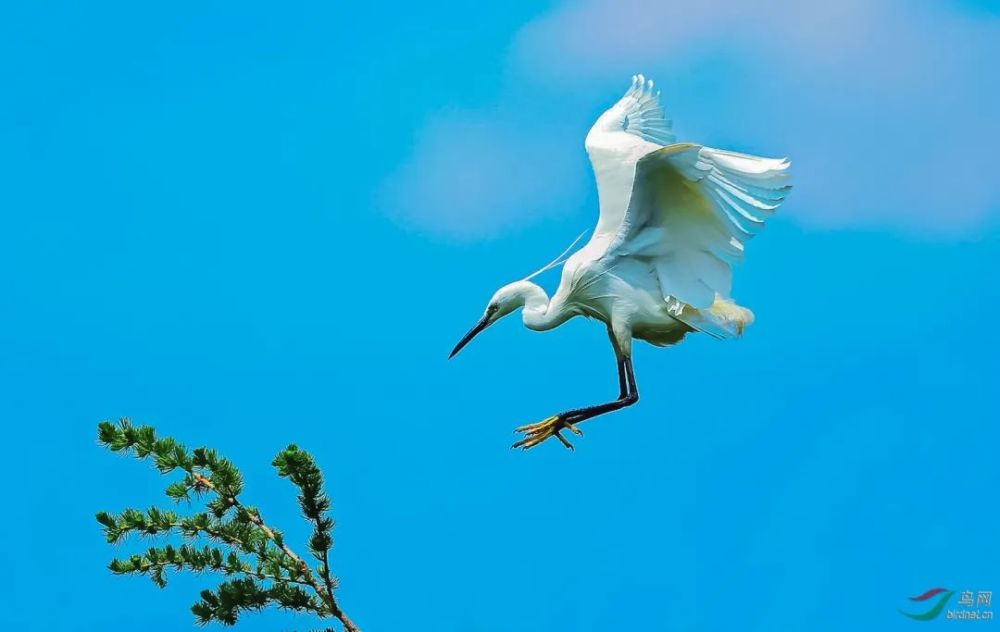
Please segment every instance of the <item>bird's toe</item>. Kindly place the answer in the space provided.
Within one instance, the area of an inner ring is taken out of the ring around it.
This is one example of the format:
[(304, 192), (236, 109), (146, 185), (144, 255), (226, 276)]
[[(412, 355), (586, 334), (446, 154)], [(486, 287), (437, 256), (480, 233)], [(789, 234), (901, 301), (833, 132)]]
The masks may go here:
[(566, 429), (578, 436), (583, 436), (583, 432), (573, 424), (567, 421), (563, 415), (554, 415), (536, 423), (528, 424), (516, 428), (514, 431), (526, 435), (514, 443), (511, 447), (527, 450), (540, 444), (549, 438), (554, 436), (569, 450), (574, 450), (573, 445), (561, 434), (561, 430)]

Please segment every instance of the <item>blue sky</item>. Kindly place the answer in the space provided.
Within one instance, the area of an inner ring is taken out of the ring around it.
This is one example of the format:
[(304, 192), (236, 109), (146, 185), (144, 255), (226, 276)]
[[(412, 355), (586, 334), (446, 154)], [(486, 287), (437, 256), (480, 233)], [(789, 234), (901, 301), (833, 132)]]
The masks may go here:
[[(909, 596), (938, 585), (961, 591), (1000, 589), (996, 466), (1000, 291), (993, 272), (1000, 241), (1000, 201), (993, 167), (998, 89), (988, 64), (999, 52), (997, 3), (844, 2), (826, 13), (769, 0), (750, 13), (707, 1), (698, 7), (596, 1), (578, 4), (441, 3), (415, 8), (379, 3), (286, 6), (175, 3), (170, 5), (30, 3), (2, 9), (0, 129), (3, 228), (0, 232), (0, 412), (8, 422), (7, 495), (2, 509), (8, 544), (2, 627), (25, 630), (181, 630), (193, 627), (187, 607), (210, 578), (176, 577), (164, 592), (144, 580), (113, 577), (102, 567), (115, 552), (102, 542), (93, 512), (160, 503), (163, 480), (144, 465), (110, 455), (94, 444), (96, 421), (126, 415), (194, 445), (217, 446), (245, 470), (249, 502), (302, 542), (291, 489), (267, 465), (289, 441), (311, 450), (326, 472), (338, 522), (334, 563), (344, 605), (365, 631), (908, 629), (915, 624), (896, 613)], [(544, 336), (526, 332), (514, 318), (491, 329), (451, 363), (444, 359), (496, 287), (538, 268), (595, 220), (596, 200), (581, 142), (590, 121), (619, 95), (636, 70), (656, 79), (681, 139), (792, 159), (797, 188), (737, 272), (734, 295), (759, 317), (742, 341), (724, 344), (695, 337), (672, 349), (637, 348), (640, 406), (591, 423), (573, 455), (552, 444), (527, 453), (509, 451), (514, 426), (616, 394), (615, 371), (602, 327), (578, 320)], [(286, 614), (248, 616), (246, 630), (307, 628)], [(38, 563), (59, 565), (42, 579), (31, 572)]]

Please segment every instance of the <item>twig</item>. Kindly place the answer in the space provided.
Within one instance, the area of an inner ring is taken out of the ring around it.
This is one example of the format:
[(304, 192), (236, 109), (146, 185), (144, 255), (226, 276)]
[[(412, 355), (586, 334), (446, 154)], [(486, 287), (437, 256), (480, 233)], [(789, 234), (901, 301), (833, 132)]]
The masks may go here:
[(199, 473), (192, 470), (191, 473), (197, 483), (214, 492), (225, 499), (227, 503), (241, 511), (290, 559), (297, 565), (305, 580), (305, 584), (311, 587), (327, 606), (331, 614), (341, 622), (346, 632), (360, 632), (360, 630), (341, 609), (335, 599), (324, 552), (324, 573), (322, 577), (325, 587), (320, 585), (316, 580), (308, 564), (285, 544), (283, 538), (279, 538), (271, 528), (267, 526), (258, 512), (250, 510), (234, 496), (220, 492), (214, 484), (207, 478)]

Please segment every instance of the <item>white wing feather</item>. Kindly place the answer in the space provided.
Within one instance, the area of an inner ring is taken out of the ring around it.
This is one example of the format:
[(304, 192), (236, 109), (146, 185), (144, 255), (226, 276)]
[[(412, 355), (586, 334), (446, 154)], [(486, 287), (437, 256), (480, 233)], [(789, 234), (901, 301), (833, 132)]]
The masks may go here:
[(673, 298), (697, 308), (706, 308), (712, 305), (718, 295), (728, 299), (731, 290), (732, 264), (742, 260), (745, 242), (760, 231), (788, 192), (788, 160), (763, 158), (688, 144), (678, 144), (659, 149), (645, 156), (637, 163), (629, 205), (617, 237), (604, 256), (631, 256), (647, 260), (656, 274), (665, 300)]
[(632, 256), (647, 264), (658, 280), (664, 301), (680, 310), (679, 301), (700, 309), (712, 307), (717, 295), (728, 299), (731, 289), (732, 265), (743, 258), (744, 243), (758, 233), (789, 190), (786, 160), (763, 158), (688, 144), (677, 144), (652, 82), (637, 74), (625, 95), (598, 118), (585, 140), (597, 183), (600, 211), (598, 224), (585, 250), (591, 260)]
[(585, 145), (595, 173), (601, 214), (594, 237), (617, 235), (628, 204), (637, 162), (645, 155), (673, 142), (675, 138), (671, 130), (671, 122), (665, 118), (664, 110), (660, 104), (659, 93), (653, 91), (653, 81), (647, 81), (642, 75), (635, 75), (630, 87), (621, 99), (599, 117), (587, 135)]
[(643, 75), (639, 74), (634, 76), (630, 87), (616, 105), (611, 109), (618, 108), (624, 112), (622, 126), (625, 132), (659, 145), (668, 145), (674, 143), (676, 139), (672, 131), (672, 122), (665, 117), (665, 111), (660, 102), (660, 91), (653, 91), (653, 81), (645, 79)]

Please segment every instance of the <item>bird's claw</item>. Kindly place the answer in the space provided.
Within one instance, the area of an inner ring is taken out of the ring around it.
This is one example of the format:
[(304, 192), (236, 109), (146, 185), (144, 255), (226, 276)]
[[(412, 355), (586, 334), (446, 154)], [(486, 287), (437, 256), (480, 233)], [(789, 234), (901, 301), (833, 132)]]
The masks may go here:
[(515, 429), (515, 432), (524, 433), (524, 437), (514, 443), (511, 447), (527, 450), (540, 444), (550, 437), (555, 437), (570, 451), (574, 450), (573, 445), (561, 434), (561, 430), (566, 429), (582, 438), (583, 432), (561, 415), (555, 415), (538, 422), (521, 426)]

